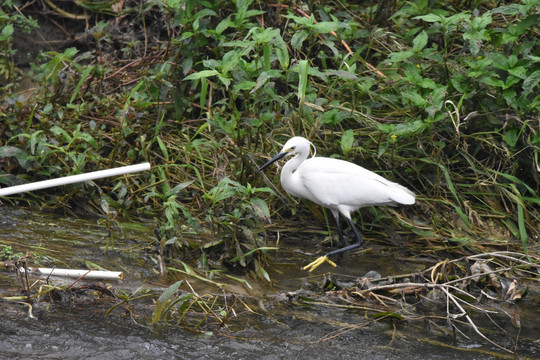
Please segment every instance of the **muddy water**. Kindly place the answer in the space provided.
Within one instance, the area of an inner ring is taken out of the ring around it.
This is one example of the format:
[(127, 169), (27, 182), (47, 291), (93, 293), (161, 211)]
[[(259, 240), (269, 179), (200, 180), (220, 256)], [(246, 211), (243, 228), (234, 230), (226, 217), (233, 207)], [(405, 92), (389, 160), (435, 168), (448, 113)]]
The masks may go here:
[[(266, 284), (249, 279), (254, 289), (249, 290), (231, 282), (225, 291), (238, 293), (254, 311), (241, 317), (228, 328), (210, 327), (196, 333), (177, 325), (158, 328), (147, 325), (152, 303), (133, 308), (121, 307), (105, 317), (105, 312), (118, 301), (105, 296), (89, 296), (59, 305), (46, 301), (36, 303), (33, 312), (34, 318), (29, 318), (27, 305), (13, 301), (0, 301), (0, 359), (132, 359), (136, 358), (179, 359), (207, 358), (256, 359), (294, 358), (298, 359), (349, 358), (394, 359), (490, 359), (504, 356), (500, 351), (468, 331), (455, 337), (441, 335), (422, 322), (366, 322), (366, 313), (360, 310), (347, 309), (295, 301), (293, 294), (316, 294), (323, 276), (309, 275), (299, 269), (299, 262), (306, 263), (313, 258), (305, 241), (283, 238), (269, 273), (274, 283)], [(0, 207), (0, 245), (11, 246), (14, 251), (39, 253), (40, 266), (53, 267), (86, 268), (86, 262), (92, 262), (110, 270), (123, 271), (126, 279), (107, 284), (115, 289), (131, 293), (141, 287), (157, 292), (155, 298), (176, 279), (159, 277), (157, 267), (145, 250), (153, 238), (151, 225), (132, 227), (126, 225), (122, 233), (114, 230), (115, 250), (105, 255), (103, 251), (107, 233), (104, 225), (96, 221), (68, 218), (37, 211)], [(339, 272), (343, 280), (375, 269), (384, 275), (414, 271), (419, 265), (396, 260), (391, 256), (366, 256), (361, 254), (347, 254), (340, 265)], [(538, 308), (528, 305), (520, 307), (522, 329), (518, 337), (505, 336), (504, 332), (515, 333), (511, 326), (489, 335), (503, 343), (509, 338), (515, 339), (519, 355), (526, 357), (540, 357), (540, 332)], [(0, 271), (0, 297), (20, 295), (20, 282), (13, 273)], [(200, 293), (221, 292), (216, 288), (192, 279), (191, 284)]]

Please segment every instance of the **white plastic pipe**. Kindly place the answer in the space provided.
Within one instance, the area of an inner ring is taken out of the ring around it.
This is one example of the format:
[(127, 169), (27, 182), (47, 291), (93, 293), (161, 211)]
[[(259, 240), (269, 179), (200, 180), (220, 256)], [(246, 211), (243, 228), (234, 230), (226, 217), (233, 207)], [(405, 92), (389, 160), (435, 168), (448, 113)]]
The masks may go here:
[(0, 196), (6, 196), (26, 192), (64, 185), (93, 180), (102, 178), (116, 176), (136, 172), (148, 170), (150, 169), (150, 163), (143, 163), (141, 164), (133, 165), (98, 171), (83, 174), (75, 175), (26, 184), (9, 187), (0, 189)]
[[(53, 276), (75, 278), (93, 279), (114, 280), (119, 280), (123, 279), (123, 273), (121, 272), (108, 271), (88, 270), (63, 269), (49, 268), (29, 268), (29, 273), (31, 274), (38, 275), (44, 277), (49, 276)], [(24, 273), (24, 268), (20, 268), (19, 270)]]

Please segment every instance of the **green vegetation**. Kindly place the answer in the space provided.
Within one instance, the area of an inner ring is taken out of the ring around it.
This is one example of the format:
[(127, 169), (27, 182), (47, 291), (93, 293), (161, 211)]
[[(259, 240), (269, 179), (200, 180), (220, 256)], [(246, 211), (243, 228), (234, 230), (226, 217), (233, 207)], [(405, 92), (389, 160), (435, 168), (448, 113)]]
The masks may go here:
[[(312, 140), (321, 154), (343, 158), (383, 172), (385, 176), (409, 187), (419, 195), (418, 205), (408, 210), (406, 218), (390, 209), (374, 209), (363, 214), (366, 222), (384, 217), (410, 230), (410, 245), (437, 254), (476, 252), (488, 247), (502, 246), (525, 251), (540, 237), (540, 133), (538, 119), (540, 108), (539, 0), (499, 3), (477, 0), (469, 11), (454, 3), (422, 0), (414, 2), (391, 1), (376, 5), (315, 2), (310, 9), (279, 3), (268, 4), (246, 0), (229, 1), (155, 0), (141, 3), (127, 1), (120, 10), (111, 2), (90, 2), (51, 10), (72, 27), (86, 29), (83, 45), (43, 50), (25, 74), (13, 60), (14, 28), (28, 30), (39, 24), (11, 1), (1, 5), (0, 72), (5, 77), (0, 108), (0, 183), (4, 186), (148, 161), (153, 165), (152, 173), (100, 181), (99, 188), (84, 183), (46, 192), (13, 196), (3, 202), (76, 208), (82, 204), (112, 221), (110, 216), (157, 218), (156, 238), (166, 266), (174, 266), (179, 254), (187, 254), (205, 271), (217, 264), (268, 279), (265, 268), (269, 246), (266, 233), (268, 222), (296, 212), (256, 170), (288, 138), (296, 133)], [(22, 77), (31, 77), (35, 89), (22, 93), (16, 86)], [(163, 309), (182, 300), (171, 296), (162, 301)], [(301, 206), (297, 221), (313, 221)], [(279, 178), (268, 172), (269, 180), (276, 184)]]

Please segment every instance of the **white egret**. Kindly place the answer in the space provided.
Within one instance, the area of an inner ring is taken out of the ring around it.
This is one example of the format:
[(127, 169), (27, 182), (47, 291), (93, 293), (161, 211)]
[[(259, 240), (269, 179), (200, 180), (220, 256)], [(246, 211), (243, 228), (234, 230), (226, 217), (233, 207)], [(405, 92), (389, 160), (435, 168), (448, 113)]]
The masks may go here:
[[(404, 186), (390, 181), (375, 173), (353, 163), (338, 159), (323, 157), (315, 157), (316, 150), (313, 144), (305, 138), (297, 136), (289, 139), (283, 147), (282, 151), (259, 168), (258, 173), (279, 159), (295, 155), (283, 167), (280, 178), (283, 189), (291, 195), (310, 200), (315, 203), (331, 210), (336, 222), (341, 248), (330, 252), (303, 268), (312, 271), (326, 261), (335, 266), (327, 257), (338, 254), (362, 246), (363, 240), (352, 220), (350, 213), (364, 207), (376, 205), (384, 205), (395, 206), (399, 204), (409, 205), (415, 203), (415, 194)], [(344, 246), (345, 244), (339, 220), (339, 212), (345, 217), (350, 225), (356, 237), (357, 242), (348, 246)], [(314, 155), (309, 160), (310, 146), (314, 148)]]

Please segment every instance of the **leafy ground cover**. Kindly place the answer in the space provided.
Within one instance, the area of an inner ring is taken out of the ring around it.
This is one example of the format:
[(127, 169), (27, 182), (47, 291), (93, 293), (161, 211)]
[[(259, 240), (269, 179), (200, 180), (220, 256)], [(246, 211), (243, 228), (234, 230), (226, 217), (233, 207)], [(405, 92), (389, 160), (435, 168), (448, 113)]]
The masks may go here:
[[(88, 2), (73, 4), (3, 2), (0, 13), (0, 71), (2, 78), (0, 113), (0, 183), (5, 186), (147, 161), (153, 164), (152, 173), (100, 181), (98, 187), (86, 184), (2, 199), (6, 203), (43, 206), (95, 213), (113, 222), (116, 217), (157, 219), (156, 243), (164, 263), (186, 253), (204, 269), (214, 263), (266, 278), (265, 259), (269, 250), (270, 222), (296, 215), (300, 222), (318, 222), (307, 208), (281, 192), (276, 174), (258, 175), (254, 171), (292, 135), (302, 135), (314, 141), (319, 153), (356, 162), (416, 191), (419, 203), (409, 210), (371, 209), (357, 216), (363, 224), (395, 223), (395, 228), (406, 229), (410, 249), (437, 257), (458, 256), (499, 248), (528, 252), (537, 249), (539, 235), (540, 107), (539, 1), (501, 2), (478, 1), (468, 5), (442, 1), (386, 2), (380, 5), (316, 2), (305, 5), (287, 2), (156, 0), (144, 2)], [(60, 31), (60, 40), (47, 40)]]

